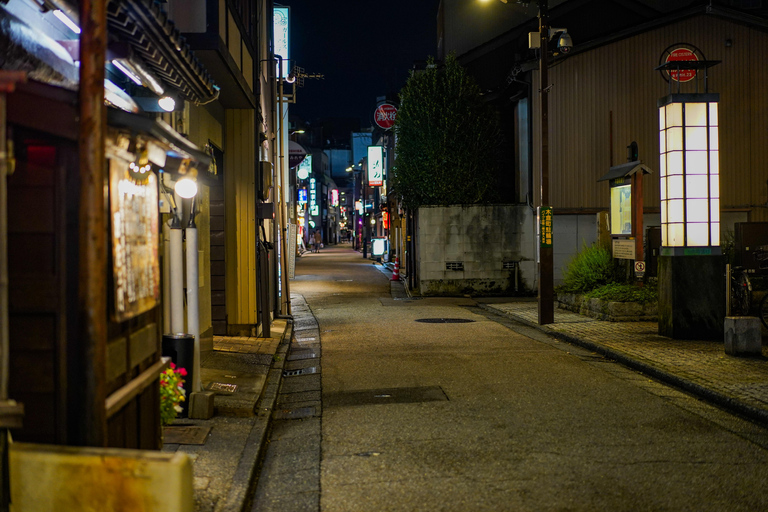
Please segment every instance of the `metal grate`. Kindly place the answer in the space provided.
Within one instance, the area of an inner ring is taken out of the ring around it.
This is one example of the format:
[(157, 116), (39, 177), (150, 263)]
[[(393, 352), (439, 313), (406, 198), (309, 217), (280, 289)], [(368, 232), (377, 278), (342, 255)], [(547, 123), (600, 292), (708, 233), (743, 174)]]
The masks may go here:
[(463, 271), (464, 269), (464, 263), (461, 261), (451, 261), (445, 263), (445, 269), (449, 271)]
[(415, 322), (426, 323), (471, 323), (475, 321), (470, 319), (456, 318), (423, 318), (421, 319), (416, 319)]

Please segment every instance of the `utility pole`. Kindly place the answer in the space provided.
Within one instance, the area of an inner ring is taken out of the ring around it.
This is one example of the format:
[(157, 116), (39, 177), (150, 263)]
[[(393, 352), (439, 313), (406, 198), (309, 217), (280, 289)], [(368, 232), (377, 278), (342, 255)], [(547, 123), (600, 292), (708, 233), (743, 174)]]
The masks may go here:
[(541, 233), (539, 248), (540, 260), (538, 270), (538, 325), (550, 324), (554, 322), (553, 250), (552, 244), (544, 242), (544, 231), (542, 227), (542, 214), (546, 211), (551, 212), (550, 206), (549, 187), (549, 159), (548, 136), (548, 95), (549, 89), (548, 66), (549, 21), (548, 0), (538, 0), (540, 45), (539, 52), (540, 91), (541, 155), (540, 182), (541, 192), (539, 228)]

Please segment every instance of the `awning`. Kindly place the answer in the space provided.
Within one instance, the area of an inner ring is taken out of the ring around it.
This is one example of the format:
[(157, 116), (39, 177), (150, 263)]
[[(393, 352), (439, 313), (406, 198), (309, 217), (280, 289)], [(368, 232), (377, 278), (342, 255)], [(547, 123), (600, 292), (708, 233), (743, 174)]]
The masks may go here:
[(124, 131), (132, 136), (144, 136), (155, 143), (159, 143), (166, 153), (165, 171), (173, 174), (181, 166), (183, 161), (191, 161), (191, 166), (197, 168), (197, 181), (208, 186), (217, 185), (219, 176), (210, 172), (212, 159), (210, 155), (200, 149), (194, 144), (174, 130), (171, 126), (159, 119), (152, 119), (141, 115), (133, 114), (109, 107), (107, 121), (109, 127)]
[(627, 177), (640, 172), (644, 174), (650, 174), (651, 172), (650, 168), (638, 161), (629, 162), (616, 166), (611, 167), (608, 173), (601, 177), (597, 181), (602, 181), (611, 180), (623, 177)]

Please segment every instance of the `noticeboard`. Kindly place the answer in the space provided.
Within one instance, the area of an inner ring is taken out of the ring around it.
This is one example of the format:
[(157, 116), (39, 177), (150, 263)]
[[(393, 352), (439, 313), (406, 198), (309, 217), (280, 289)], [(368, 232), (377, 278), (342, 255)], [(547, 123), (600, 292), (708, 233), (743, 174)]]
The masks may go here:
[(612, 247), (613, 257), (617, 259), (622, 259), (635, 260), (635, 239), (612, 239)]
[(114, 319), (119, 322), (133, 317), (154, 307), (159, 299), (158, 208), (158, 191), (157, 178), (152, 171), (147, 172), (145, 180), (139, 181), (129, 175), (129, 164), (119, 159), (110, 159), (110, 202), (114, 289)]

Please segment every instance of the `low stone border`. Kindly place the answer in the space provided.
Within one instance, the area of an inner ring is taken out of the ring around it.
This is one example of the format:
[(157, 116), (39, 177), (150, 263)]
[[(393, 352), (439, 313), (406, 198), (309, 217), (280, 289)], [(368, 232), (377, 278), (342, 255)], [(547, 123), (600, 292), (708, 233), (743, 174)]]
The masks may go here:
[(601, 320), (618, 322), (625, 321), (658, 321), (658, 308), (656, 303), (649, 303), (643, 304), (635, 302), (609, 302), (594, 298), (588, 298), (579, 294), (557, 293), (557, 300), (560, 308)]

